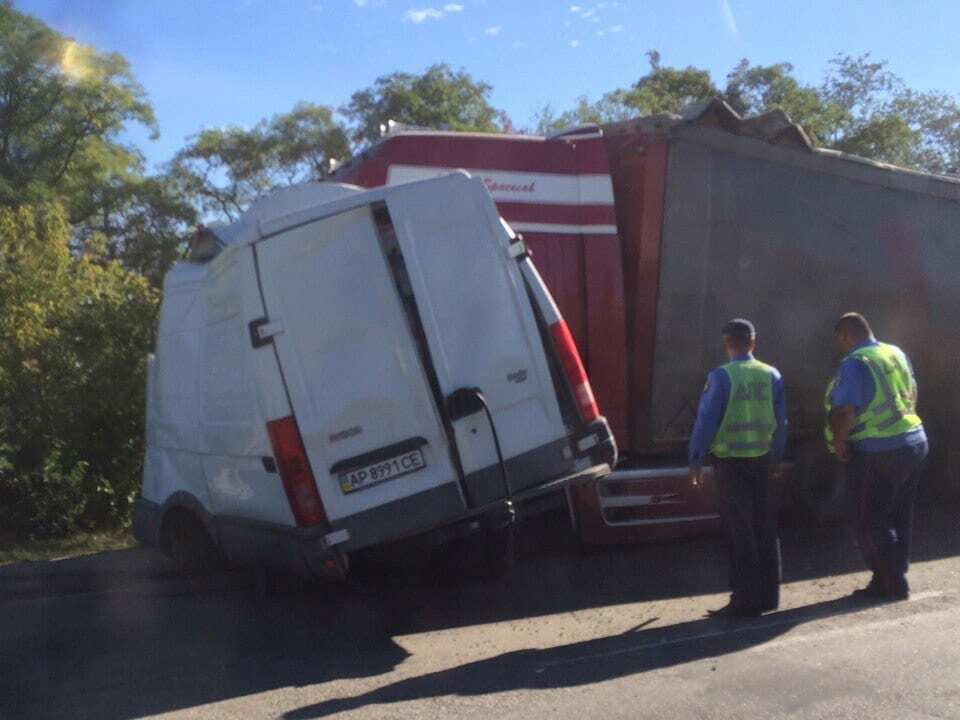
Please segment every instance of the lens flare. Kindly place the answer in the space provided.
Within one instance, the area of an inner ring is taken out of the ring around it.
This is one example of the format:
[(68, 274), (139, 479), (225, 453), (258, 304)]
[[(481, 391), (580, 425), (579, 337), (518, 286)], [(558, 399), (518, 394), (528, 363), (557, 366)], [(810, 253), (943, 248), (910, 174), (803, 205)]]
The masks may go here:
[(69, 78), (75, 80), (82, 80), (86, 78), (90, 75), (91, 71), (89, 60), (89, 55), (86, 48), (73, 41), (67, 41), (64, 46), (60, 62), (61, 71)]

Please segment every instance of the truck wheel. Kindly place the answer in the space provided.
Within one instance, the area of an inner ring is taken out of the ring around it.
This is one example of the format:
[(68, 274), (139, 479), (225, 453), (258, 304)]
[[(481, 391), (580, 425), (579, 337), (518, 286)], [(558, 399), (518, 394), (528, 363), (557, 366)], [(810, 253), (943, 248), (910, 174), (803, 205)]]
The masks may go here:
[(189, 574), (217, 569), (222, 563), (221, 556), (202, 523), (188, 510), (172, 510), (164, 522), (161, 533), (161, 548), (176, 564), (180, 573)]

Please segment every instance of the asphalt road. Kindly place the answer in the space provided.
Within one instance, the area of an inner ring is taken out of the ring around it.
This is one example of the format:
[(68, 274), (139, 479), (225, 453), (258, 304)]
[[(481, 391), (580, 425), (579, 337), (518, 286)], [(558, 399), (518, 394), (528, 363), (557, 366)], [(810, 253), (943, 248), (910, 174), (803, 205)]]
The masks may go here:
[[(244, 574), (227, 574), (188, 581), (127, 575), (118, 583), (71, 587), (44, 582), (29, 588), (0, 573), (0, 718), (123, 718), (153, 716), (200, 718), (520, 718), (782, 718), (960, 718), (960, 522), (957, 508), (934, 508), (920, 516), (910, 602), (885, 605), (858, 604), (846, 596), (867, 579), (845, 530), (784, 531), (785, 581), (782, 610), (756, 620), (737, 622), (703, 619), (704, 611), (725, 603), (723, 552), (715, 540), (582, 552), (555, 531), (547, 543), (536, 527), (526, 533), (521, 566), (499, 582), (456, 581), (425, 571), (403, 583), (407, 571), (368, 563), (350, 588), (317, 587), (263, 596)], [(127, 551), (86, 562), (138, 564), (146, 551)]]

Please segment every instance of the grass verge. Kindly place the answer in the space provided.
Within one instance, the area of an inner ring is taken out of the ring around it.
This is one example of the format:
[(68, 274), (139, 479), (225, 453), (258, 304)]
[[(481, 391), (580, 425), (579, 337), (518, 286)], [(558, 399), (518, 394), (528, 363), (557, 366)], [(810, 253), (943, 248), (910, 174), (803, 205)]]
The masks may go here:
[(129, 529), (109, 532), (77, 534), (66, 538), (0, 541), (0, 565), (22, 562), (52, 560), (132, 547), (136, 544)]

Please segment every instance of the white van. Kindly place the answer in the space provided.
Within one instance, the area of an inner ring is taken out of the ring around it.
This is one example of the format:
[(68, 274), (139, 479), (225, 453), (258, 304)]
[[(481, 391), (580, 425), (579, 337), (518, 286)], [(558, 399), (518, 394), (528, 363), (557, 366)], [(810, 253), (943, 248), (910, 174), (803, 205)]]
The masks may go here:
[(605, 474), (617, 459), (610, 429), (598, 410), (573, 339), (518, 236), (501, 220), (483, 183), (463, 173), (366, 192), (352, 186), (313, 183), (282, 190), (252, 206), (237, 224), (199, 232), (187, 259), (174, 266), (165, 279), (156, 351), (150, 362), (147, 392), (147, 444), (142, 491), (135, 504), (134, 529), (139, 541), (165, 549), (185, 567), (200, 565), (220, 553), (232, 562), (281, 565), (304, 574), (342, 577), (355, 550), (429, 533), (438, 540), (494, 522), (502, 525), (574, 482)]

